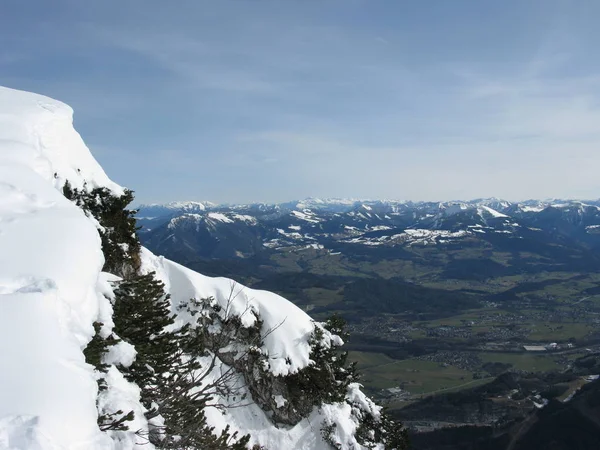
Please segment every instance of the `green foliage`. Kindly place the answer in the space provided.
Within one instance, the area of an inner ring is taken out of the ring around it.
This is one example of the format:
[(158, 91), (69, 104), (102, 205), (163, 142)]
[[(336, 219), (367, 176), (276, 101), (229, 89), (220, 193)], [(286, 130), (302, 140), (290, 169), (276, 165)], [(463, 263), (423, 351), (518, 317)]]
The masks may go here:
[[(206, 376), (212, 369), (216, 360), (207, 368), (201, 367), (198, 358), (206, 355), (207, 327), (192, 328), (188, 325), (173, 331), (174, 317), (170, 312), (169, 296), (164, 293), (164, 284), (154, 278), (154, 272), (146, 275), (135, 275), (125, 280), (115, 291), (114, 313), (115, 329), (121, 338), (134, 345), (138, 353), (136, 360), (129, 368), (123, 369), (126, 377), (140, 387), (142, 403), (148, 409), (147, 418), (151, 420), (159, 415), (164, 419), (164, 426), (151, 430), (149, 440), (159, 448), (188, 449), (204, 448), (217, 450), (234, 449), (245, 449), (250, 438), (249, 434), (238, 439), (238, 432), (230, 433), (229, 426), (219, 434), (215, 434), (215, 428), (208, 426), (204, 412), (214, 393), (225, 387), (222, 379), (220, 385), (206, 385)], [(204, 320), (211, 320), (211, 314), (199, 316)]]
[(356, 433), (356, 438), (359, 443), (367, 448), (374, 448), (379, 444), (383, 444), (386, 450), (404, 450), (409, 448), (409, 442), (408, 433), (401, 423), (396, 422), (389, 417), (386, 413), (382, 411), (379, 418), (375, 418), (371, 413), (362, 411), (360, 420), (360, 424)]
[[(104, 271), (124, 277), (123, 281), (115, 291), (114, 310), (114, 330), (122, 339), (135, 347), (137, 354), (136, 359), (130, 367), (120, 369), (127, 379), (140, 387), (142, 403), (147, 410), (146, 416), (150, 422), (160, 414), (165, 425), (152, 429), (148, 438), (157, 448), (222, 450), (229, 449), (241, 450), (246, 448), (250, 435), (239, 437), (237, 432), (231, 433), (229, 427), (217, 434), (213, 427), (208, 426), (204, 411), (212, 396), (202, 388), (198, 374), (202, 368), (198, 361), (198, 356), (205, 356), (204, 333), (193, 332), (188, 325), (173, 331), (174, 317), (170, 311), (169, 295), (165, 295), (164, 284), (154, 278), (154, 273), (139, 275), (141, 246), (136, 234), (135, 211), (125, 209), (133, 201), (133, 193), (128, 190), (121, 196), (114, 196), (107, 188), (75, 189), (67, 180), (62, 193), (99, 222), (102, 247), (105, 259)], [(87, 362), (91, 364), (100, 372), (106, 372), (110, 366), (103, 363), (103, 356), (111, 345), (119, 341), (112, 335), (105, 339), (100, 334), (102, 324), (98, 322), (94, 324), (96, 333), (84, 351)], [(133, 411), (125, 414), (120, 410), (115, 412), (104, 412), (99, 414), (98, 423), (101, 431), (123, 431), (128, 429), (127, 422), (133, 420)], [(100, 391), (108, 388), (104, 379), (99, 376), (98, 381)]]
[[(371, 413), (362, 409), (359, 405), (353, 405), (353, 410), (352, 414), (359, 420), (359, 425), (355, 435), (357, 442), (362, 446), (369, 449), (373, 449), (382, 444), (386, 450), (407, 450), (410, 446), (409, 438), (407, 430), (399, 423), (395, 422), (385, 413), (381, 412), (377, 418)], [(321, 426), (320, 431), (325, 442), (335, 449), (342, 449), (342, 444), (335, 439), (335, 433), (338, 425), (334, 422), (324, 421)]]
[[(286, 377), (290, 392), (294, 398), (308, 398), (315, 407), (325, 403), (334, 403), (344, 401), (349, 384), (358, 381), (359, 377), (356, 367), (356, 363), (348, 363), (348, 353), (339, 351), (338, 346), (335, 341), (326, 337), (324, 330), (316, 324), (308, 345), (311, 347), (310, 358), (314, 363), (293, 374)], [(338, 335), (347, 336), (345, 329), (345, 322), (340, 316), (334, 316), (323, 324), (324, 329)]]
[(125, 415), (122, 410), (119, 410), (114, 413), (101, 414), (98, 418), (98, 424), (101, 431), (125, 431), (129, 429), (129, 428), (126, 422), (134, 420), (134, 413), (135, 412), (131, 411)]
[(68, 180), (63, 187), (63, 194), (96, 219), (102, 227), (100, 233), (102, 241), (102, 247), (105, 259), (104, 271), (119, 275), (124, 275), (137, 272), (140, 266), (139, 253), (141, 246), (136, 233), (136, 221), (134, 216), (136, 211), (125, 209), (133, 200), (133, 192), (127, 189), (122, 196), (115, 196), (106, 187), (96, 188), (89, 191), (85, 188), (81, 190), (72, 187)]
[[(107, 372), (109, 366), (103, 362), (104, 353), (108, 352), (110, 346), (117, 344), (119, 341), (112, 333), (104, 339), (101, 335), (101, 329), (104, 324), (100, 322), (93, 322), (95, 333), (83, 352), (87, 363), (93, 365), (98, 372), (103, 373)], [(121, 409), (113, 413), (106, 412), (99, 415), (97, 421), (99, 428), (103, 431), (113, 430), (114, 431), (124, 431), (129, 429), (126, 423), (134, 419), (134, 412), (131, 411), (125, 415)], [(107, 389), (106, 381), (103, 377), (99, 376), (97, 382), (99, 391), (103, 391)]]
[[(328, 345), (324, 344), (324, 331), (316, 326), (311, 341), (311, 359), (316, 363), (299, 372), (301, 386), (309, 392), (319, 404), (326, 403), (346, 402), (350, 403), (346, 397), (349, 385), (359, 380), (359, 375), (355, 363), (348, 364), (348, 353), (339, 351), (333, 341)], [(408, 435), (406, 430), (401, 424), (392, 420), (385, 412), (381, 412), (377, 418), (369, 411), (365, 411), (359, 404), (351, 404), (353, 408), (353, 413), (358, 419), (360, 424), (356, 433), (356, 438), (359, 443), (367, 448), (374, 448), (379, 444), (384, 444), (385, 448), (391, 450), (403, 450), (408, 448)], [(326, 330), (344, 339), (348, 338), (345, 320), (338, 316), (332, 316), (323, 325)], [(336, 423), (324, 423), (321, 428), (321, 433), (325, 441), (335, 448), (340, 448), (340, 444), (336, 442), (333, 436), (336, 427)], [(319, 386), (310, 390), (311, 384)]]
[(100, 322), (94, 322), (93, 326), (95, 331), (95, 334), (86, 347), (83, 352), (87, 363), (92, 365), (100, 372), (106, 372), (109, 366), (102, 361), (104, 354), (108, 351), (109, 347), (118, 343), (119, 342), (112, 334), (107, 338), (103, 338), (99, 332), (104, 324)]
[(321, 434), (325, 442), (331, 446), (332, 448), (339, 449), (341, 448), (341, 444), (336, 441), (333, 435), (337, 427), (337, 423), (331, 423), (323, 422), (323, 423), (320, 429)]
[(122, 338), (134, 346), (138, 354), (135, 361), (126, 371), (126, 377), (131, 381), (139, 385), (142, 389), (142, 400), (147, 408), (154, 402), (153, 396), (154, 388), (145, 390), (143, 386), (154, 386), (162, 383), (162, 374), (167, 373), (172, 365), (178, 361), (179, 355), (178, 351), (177, 332), (164, 330), (175, 322), (170, 312), (169, 296), (165, 295), (163, 283), (155, 279), (153, 272), (145, 275), (135, 275), (123, 281), (115, 291), (114, 314), (115, 332)]

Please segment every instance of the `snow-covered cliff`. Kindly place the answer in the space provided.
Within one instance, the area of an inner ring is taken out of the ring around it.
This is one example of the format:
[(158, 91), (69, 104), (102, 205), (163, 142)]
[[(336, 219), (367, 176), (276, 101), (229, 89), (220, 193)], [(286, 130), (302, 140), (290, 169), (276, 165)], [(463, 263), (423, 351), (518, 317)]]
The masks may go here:
[(86, 364), (82, 351), (94, 333), (92, 324), (109, 306), (102, 292), (108, 288), (101, 270), (104, 262), (99, 234), (94, 223), (57, 189), (68, 179), (82, 188), (85, 179), (90, 185), (105, 186), (118, 194), (123, 190), (108, 179), (72, 126), (72, 111), (68, 106), (45, 97), (0, 87), (0, 358), (2, 362), (0, 373), (0, 449), (68, 449), (113, 448), (114, 442), (97, 428), (97, 387), (92, 367)]
[[(72, 125), (72, 109), (60, 102), (35, 94), (0, 87), (0, 357), (3, 363), (0, 372), (0, 449), (113, 449), (154, 448), (146, 439), (148, 427), (140, 397), (140, 387), (127, 381), (118, 368), (128, 367), (137, 352), (125, 341), (115, 346), (103, 360), (109, 367), (103, 376), (109, 388), (98, 391), (99, 374), (86, 361), (83, 352), (97, 332), (93, 324), (101, 321), (103, 338), (112, 331), (114, 291), (119, 277), (103, 272), (104, 256), (99, 231), (104, 230), (98, 221), (62, 195), (65, 182), (82, 191), (103, 188), (118, 198), (126, 191), (110, 180), (93, 157)], [(175, 327), (194, 322), (195, 316), (191, 310), (177, 307), (193, 299), (212, 298), (227, 314), (238, 317), (242, 327), (259, 326), (261, 335), (259, 352), (262, 374), (279, 386), (277, 392), (288, 393), (284, 377), (297, 374), (311, 365), (311, 339), (317, 326), (326, 345), (340, 344), (340, 339), (314, 324), (310, 317), (287, 300), (273, 293), (249, 289), (228, 279), (206, 277), (143, 249), (140, 254), (141, 273), (154, 272), (170, 295), (172, 312), (177, 314)], [(235, 375), (227, 379), (246, 400), (242, 402), (217, 393), (214, 407), (206, 407), (207, 421), (217, 432), (230, 425), (232, 431), (251, 435), (250, 444), (270, 449), (329, 449), (321, 429), (328, 425), (330, 439), (345, 448), (361, 449), (356, 437), (360, 416), (367, 412), (377, 420), (380, 409), (363, 395), (357, 384), (349, 384), (345, 401), (317, 405), (300, 419), (289, 420), (287, 425), (273, 424), (279, 408), (283, 411), (292, 399), (253, 385), (252, 376), (238, 367), (233, 350), (222, 349), (224, 354), (205, 381), (217, 377), (233, 365)], [(129, 431), (103, 432), (98, 425), (99, 410), (133, 411), (134, 419), (128, 423)], [(272, 396), (259, 402), (252, 397), (258, 392)]]

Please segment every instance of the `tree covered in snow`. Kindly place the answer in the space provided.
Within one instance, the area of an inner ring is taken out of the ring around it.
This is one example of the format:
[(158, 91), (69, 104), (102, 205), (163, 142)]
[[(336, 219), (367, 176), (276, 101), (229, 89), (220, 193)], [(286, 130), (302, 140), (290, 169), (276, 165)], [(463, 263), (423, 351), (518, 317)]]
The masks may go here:
[(169, 297), (164, 293), (164, 285), (154, 278), (154, 273), (143, 275), (134, 275), (124, 280), (115, 291), (114, 314), (115, 331), (124, 339), (136, 348), (137, 356), (132, 365), (127, 368), (126, 377), (137, 384), (142, 388), (142, 400), (149, 408), (154, 400), (153, 396), (154, 387), (161, 383), (163, 374), (168, 372), (171, 366), (177, 362), (178, 352), (177, 332), (167, 330), (168, 326), (172, 325), (174, 321), (170, 313)]
[(122, 196), (115, 196), (108, 188), (100, 187), (89, 190), (72, 188), (67, 180), (62, 190), (65, 197), (73, 201), (81, 208), (98, 221), (105, 262), (103, 271), (121, 276), (139, 271), (140, 265), (139, 253), (141, 245), (136, 234), (137, 230), (135, 216), (135, 210), (128, 210), (127, 206), (133, 201), (133, 192), (127, 189)]
[[(347, 336), (345, 328), (345, 322), (340, 316), (333, 316), (324, 323), (322, 329), (319, 324), (315, 324), (314, 331), (309, 342), (311, 349), (310, 357), (313, 363), (297, 373), (288, 377), (288, 382), (292, 387), (291, 392), (297, 395), (310, 397), (314, 405), (318, 406), (323, 403), (330, 403), (344, 401), (349, 384), (359, 381), (359, 375), (357, 371), (355, 362), (349, 363), (347, 359), (349, 353), (338, 350)], [(334, 338), (326, 340), (324, 330), (329, 331)]]
[[(97, 381), (99, 392), (107, 390), (108, 386), (103, 375), (106, 373), (110, 366), (104, 362), (104, 356), (108, 352), (110, 347), (115, 345), (120, 341), (111, 333), (105, 337), (102, 336), (102, 328), (104, 324), (100, 322), (93, 323), (95, 333), (92, 339), (85, 348), (83, 352), (87, 363), (93, 365), (97, 372)], [(103, 410), (99, 412), (97, 423), (99, 427), (102, 431), (125, 431), (129, 429), (128, 422), (132, 421), (134, 417), (134, 412), (130, 411), (126, 414), (121, 410), (109, 411)]]
[[(169, 296), (165, 294), (163, 283), (155, 279), (154, 273), (135, 275), (123, 281), (115, 292), (114, 312), (115, 330), (121, 338), (134, 345), (139, 355), (131, 366), (123, 369), (128, 379), (141, 387), (142, 402), (148, 411), (146, 415), (151, 425), (149, 439), (157, 448), (190, 449), (245, 449), (250, 436), (244, 436), (238, 439), (237, 433), (230, 433), (228, 428), (217, 434), (207, 423), (204, 410), (212, 399), (213, 390), (207, 388), (202, 376), (210, 373), (210, 368), (204, 368), (199, 359), (207, 355), (203, 340), (188, 326), (173, 329), (174, 317), (170, 312)], [(225, 380), (207, 386), (216, 388), (225, 386)]]
[[(345, 402), (351, 406), (352, 416), (358, 424), (355, 437), (359, 444), (367, 448), (375, 448), (380, 445), (389, 450), (403, 450), (408, 448), (408, 436), (406, 431), (400, 423), (395, 422), (378, 407), (371, 402), (365, 402), (363, 398), (357, 399), (354, 394), (360, 377), (356, 367), (356, 362), (348, 363), (348, 352), (339, 350), (344, 341), (349, 335), (346, 329), (346, 322), (339, 316), (335, 315), (323, 323), (323, 328), (316, 325), (310, 342), (311, 346), (311, 360), (315, 362), (291, 377), (289, 382), (294, 386), (293, 392), (297, 395), (308, 395), (317, 407), (326, 404)], [(336, 422), (322, 424), (321, 432), (325, 440), (335, 448), (341, 448), (341, 444), (334, 439)], [(323, 329), (328, 330), (334, 339), (326, 340)]]
[[(197, 333), (192, 337), (189, 325), (173, 329), (174, 317), (170, 311), (170, 300), (164, 289), (164, 284), (155, 279), (154, 273), (140, 274), (140, 245), (136, 232), (135, 211), (127, 210), (126, 206), (133, 200), (133, 193), (127, 190), (123, 196), (114, 196), (107, 188), (75, 189), (66, 181), (62, 193), (98, 222), (105, 262), (103, 270), (124, 277), (114, 293), (113, 310), (114, 331), (122, 340), (135, 347), (136, 357), (132, 364), (118, 368), (128, 380), (139, 386), (150, 429), (147, 439), (158, 448), (189, 449), (245, 449), (250, 436), (238, 436), (238, 432), (230, 433), (228, 426), (218, 434), (206, 421), (205, 408), (212, 398), (202, 385), (196, 373), (204, 372), (198, 358), (207, 354)], [(101, 331), (103, 324), (97, 322), (94, 326), (96, 333), (84, 351), (87, 362), (93, 365), (99, 373), (106, 372), (110, 366), (103, 361), (108, 348), (118, 342), (113, 334), (103, 337)], [(127, 422), (133, 420), (133, 411), (126, 414), (119, 410), (112, 412), (99, 411), (98, 423), (102, 430), (124, 431), (128, 429)], [(100, 392), (109, 388), (100, 374), (98, 381)]]

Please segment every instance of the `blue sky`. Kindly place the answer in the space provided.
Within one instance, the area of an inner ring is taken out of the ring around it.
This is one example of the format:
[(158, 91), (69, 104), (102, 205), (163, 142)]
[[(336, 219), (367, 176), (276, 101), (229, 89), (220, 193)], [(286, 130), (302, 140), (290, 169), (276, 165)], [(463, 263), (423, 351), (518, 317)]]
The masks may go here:
[(519, 0), (509, 1), (306, 0), (54, 1), (4, 0), (0, 5), (0, 85), (39, 92), (64, 101), (75, 109), (75, 126), (111, 178), (135, 190), (139, 203), (205, 199), (217, 202), (283, 201), (311, 196), (427, 200), (445, 200), (495, 196), (513, 200), (551, 197), (600, 198), (600, 34), (598, 1)]

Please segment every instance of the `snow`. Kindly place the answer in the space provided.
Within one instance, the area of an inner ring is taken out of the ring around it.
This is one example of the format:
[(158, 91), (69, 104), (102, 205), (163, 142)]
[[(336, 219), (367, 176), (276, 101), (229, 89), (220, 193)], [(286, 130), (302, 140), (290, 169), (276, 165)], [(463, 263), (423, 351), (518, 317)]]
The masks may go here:
[[(163, 206), (173, 209), (193, 209), (204, 210), (218, 206), (216, 204), (209, 201), (174, 201), (176, 202), (171, 202)], [(155, 206), (157, 205), (152, 205)]]
[(276, 229), (278, 233), (288, 238), (296, 240), (300, 240), (305, 239), (310, 240), (314, 240), (314, 238), (308, 235), (304, 236), (297, 232), (295, 232), (289, 233), (282, 229), (277, 228), (279, 229)]
[(287, 404), (287, 400), (281, 395), (276, 395), (272, 397), (276, 403), (277, 408), (282, 408)]
[(463, 203), (453, 203), (455, 204), (444, 205), (440, 205), (441, 208), (445, 208), (443, 213), (447, 216), (451, 216), (459, 213), (469, 208), (469, 206)]
[(508, 216), (497, 211), (487, 206), (483, 205), (481, 205), (480, 208), (491, 215), (496, 218), (507, 218)]
[(137, 352), (134, 347), (130, 344), (121, 340), (117, 344), (110, 347), (107, 353), (104, 357), (103, 362), (107, 364), (120, 364), (125, 367), (129, 367), (135, 360)]
[[(199, 299), (213, 297), (224, 308), (241, 317), (243, 325), (247, 327), (253, 325), (256, 320), (255, 312), (264, 322), (263, 326), (264, 344), (263, 350), (269, 355), (270, 371), (276, 375), (284, 375), (295, 372), (309, 364), (309, 348), (308, 341), (313, 329), (313, 321), (306, 313), (284, 298), (271, 292), (251, 289), (226, 278), (215, 278), (204, 276), (167, 259), (153, 254), (145, 248), (142, 251), (142, 269), (147, 272), (155, 271), (158, 279), (165, 283), (166, 289), (171, 295), (174, 306), (191, 298)], [(184, 321), (187, 319), (180, 314), (179, 319)]]
[(58, 101), (36, 94), (0, 87), (0, 137), (2, 148), (0, 155), (0, 165), (4, 167), (25, 166), (56, 187), (61, 188), (67, 178), (74, 188), (82, 188), (85, 180), (90, 187), (106, 187), (117, 195), (122, 194), (123, 189), (108, 178), (101, 166), (97, 163), (72, 125), (73, 112), (70, 107)]
[(212, 212), (208, 214), (208, 218), (225, 223), (233, 223), (234, 221), (228, 218), (228, 217), (221, 213)]
[(596, 233), (598, 229), (599, 231), (600, 229), (600, 225), (590, 225), (592, 226), (588, 226), (585, 228), (587, 233)]
[(443, 230), (413, 229), (407, 229), (403, 232), (389, 236), (374, 237), (360, 236), (347, 240), (346, 242), (372, 246), (385, 245), (392, 245), (401, 244), (409, 247), (413, 245), (425, 245), (442, 243), (447, 243), (453, 240), (460, 239), (472, 235), (471, 231), (479, 231), (474, 229), (469, 231), (462, 230), (455, 232)]
[(545, 208), (545, 206), (541, 205), (543, 206), (520, 206), (521, 211), (526, 212), (533, 212), (537, 213), (543, 211)]
[[(101, 275), (103, 259), (99, 234), (93, 221), (59, 192), (67, 178), (75, 188), (83, 188), (86, 179), (88, 188), (105, 187), (118, 195), (124, 190), (108, 179), (72, 126), (72, 110), (65, 104), (37, 95), (0, 87), (0, 355), (4, 364), (0, 373), (0, 448), (23, 449), (115, 449), (115, 442), (98, 428), (96, 403), (97, 391), (96, 377), (91, 366), (86, 364), (82, 351), (94, 333), (92, 324), (107, 308), (104, 293), (108, 288)], [(133, 448), (133, 440), (125, 438), (120, 448)]]
[(257, 220), (255, 217), (247, 215), (235, 214), (231, 215), (234, 219), (246, 222), (250, 224), (257, 224)]
[(299, 219), (304, 220), (313, 223), (317, 223), (320, 221), (314, 218), (314, 214), (310, 211), (309, 210), (305, 210), (302, 212), (294, 210), (290, 213)]
[(370, 231), (383, 231), (392, 229), (393, 228), (388, 226), (382, 225), (377, 225), (379, 226), (374, 226), (370, 228)]
[[(267, 334), (262, 351), (269, 355), (269, 370), (276, 375), (286, 375), (307, 366), (310, 362), (308, 341), (314, 326), (310, 317), (290, 302), (271, 292), (250, 289), (225, 278), (210, 278), (192, 271), (178, 264), (156, 255), (144, 248), (142, 252), (142, 266), (144, 271), (156, 273), (157, 278), (164, 282), (174, 308), (182, 299), (214, 297), (225, 308), (229, 302), (229, 311), (240, 316), (245, 327), (255, 323), (256, 317), (250, 312), (256, 312), (264, 322), (262, 334)], [(358, 420), (353, 414), (353, 409), (359, 405), (379, 417), (379, 408), (361, 392), (358, 383), (349, 387), (347, 398), (354, 406), (345, 402), (333, 404), (326, 404), (319, 408), (315, 408), (309, 416), (294, 426), (274, 426), (267, 413), (251, 402), (242, 401), (243, 407), (239, 407), (240, 398), (218, 398), (217, 403), (226, 406), (225, 410), (218, 408), (206, 408), (207, 422), (219, 432), (229, 425), (232, 431), (238, 431), (241, 435), (251, 433), (251, 443), (273, 449), (329, 450), (330, 446), (323, 440), (320, 430), (322, 424), (336, 423), (334, 436), (343, 449), (365, 449), (356, 442), (354, 435), (358, 427)], [(238, 395), (250, 397), (242, 378), (239, 374), (232, 384), (238, 387)], [(211, 375), (215, 377), (227, 370), (227, 365), (219, 363)], [(273, 397), (278, 407), (285, 406), (286, 399), (281, 395)], [(185, 323), (189, 318), (179, 311), (178, 322)], [(337, 344), (342, 344), (341, 339), (332, 337)], [(205, 383), (210, 383), (212, 378), (208, 377)]]
[(154, 208), (171, 210), (192, 211), (205, 211), (209, 209), (217, 207), (218, 205), (214, 203), (207, 201), (175, 201), (164, 204), (160, 204), (156, 203), (139, 205), (139, 209), (156, 209)]
[[(267, 414), (254, 403), (243, 407), (225, 408), (224, 412), (214, 408), (207, 408), (206, 413), (207, 421), (219, 431), (229, 425), (232, 431), (237, 431), (241, 434), (250, 432), (251, 436), (251, 445), (256, 444), (268, 449), (321, 450), (330, 450), (331, 448), (323, 439), (320, 430), (323, 424), (336, 424), (334, 438), (343, 445), (339, 447), (344, 450), (366, 450), (364, 446), (359, 445), (354, 436), (358, 426), (356, 418), (352, 413), (354, 408), (359, 405), (372, 413), (375, 417), (379, 416), (380, 408), (373, 404), (360, 390), (360, 384), (351, 384), (348, 389), (347, 398), (354, 406), (345, 402), (333, 404), (326, 404), (319, 408), (315, 408), (309, 416), (294, 426), (273, 426)], [(235, 401), (228, 401), (221, 398), (221, 404), (227, 406), (237, 406)], [(241, 389), (240, 394), (246, 394), (243, 380), (239, 378), (237, 382)], [(276, 396), (280, 406), (284, 406), (286, 400), (281, 396)], [(226, 366), (222, 366), (216, 372), (226, 370)], [(376, 446), (375, 450), (383, 450), (383, 446)]]
[(330, 209), (337, 210), (342, 209), (346, 209), (351, 207), (361, 201), (356, 199), (330, 198), (321, 199), (319, 198), (312, 198), (312, 197), (300, 201), (295, 204), (295, 207), (299, 209), (323, 209), (325, 210)]
[(190, 223), (194, 224), (197, 228), (204, 219), (205, 217), (202, 215), (194, 213), (186, 213), (179, 216), (172, 218), (169, 222), (167, 226), (168, 229), (173, 229), (179, 226), (184, 226)]
[[(103, 376), (107, 384), (110, 388), (101, 392), (98, 398), (98, 407), (103, 411), (114, 412), (120, 410), (127, 413), (133, 410), (134, 414), (133, 421), (128, 422), (129, 429), (133, 431), (139, 430), (143, 433), (148, 431), (148, 426), (144, 414), (145, 410), (139, 402), (140, 394), (140, 390), (138, 386), (127, 381), (121, 373), (117, 370), (115, 366), (111, 366)], [(114, 449), (125, 450), (153, 448), (144, 438), (132, 436), (133, 432), (113, 431), (107, 434), (114, 440)]]

